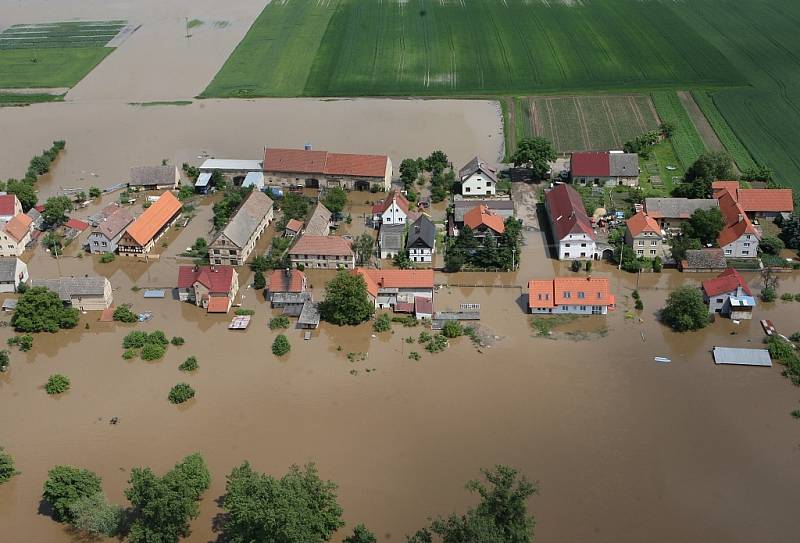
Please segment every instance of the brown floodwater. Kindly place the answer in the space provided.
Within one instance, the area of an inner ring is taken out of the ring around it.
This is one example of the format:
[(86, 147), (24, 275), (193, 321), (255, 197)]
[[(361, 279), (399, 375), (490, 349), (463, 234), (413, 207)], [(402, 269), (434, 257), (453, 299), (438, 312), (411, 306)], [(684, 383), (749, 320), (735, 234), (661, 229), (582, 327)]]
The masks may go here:
[[(96, 272), (112, 279), (115, 301), (155, 314), (152, 321), (137, 326), (97, 322), (97, 314), (86, 314), (75, 330), (36, 336), (31, 353), (12, 352), (12, 368), (0, 377), (0, 443), (15, 457), (20, 474), (0, 487), (0, 525), (5, 540), (66, 542), (72, 539), (63, 527), (37, 511), (46, 470), (59, 463), (84, 466), (101, 474), (108, 497), (121, 504), (130, 468), (145, 465), (163, 472), (188, 453), (201, 450), (214, 475), (188, 542), (215, 540), (211, 527), (227, 472), (244, 460), (276, 476), (293, 463), (316, 462), (323, 476), (337, 481), (348, 526), (364, 521), (384, 541), (399, 541), (426, 523), (428, 516), (460, 511), (475, 502), (462, 487), (482, 467), (507, 462), (541, 484), (541, 495), (529, 501), (537, 520), (537, 542), (796, 541), (800, 524), (795, 509), (800, 483), (800, 432), (788, 412), (799, 407), (800, 393), (774, 368), (715, 367), (709, 351), (715, 345), (756, 347), (764, 336), (757, 320), (737, 325), (722, 319), (700, 332), (678, 335), (657, 323), (655, 314), (672, 288), (711, 277), (673, 272), (635, 276), (598, 263), (593, 273), (610, 277), (619, 308), (606, 318), (578, 319), (560, 329), (564, 332), (586, 332), (578, 340), (535, 337), (524, 311), (524, 286), (530, 278), (569, 273), (566, 265), (546, 258), (541, 233), (529, 230), (518, 273), (438, 275), (437, 309), (456, 308), (461, 302), (481, 303), (482, 332), (497, 336), (492, 346), (477, 349), (465, 338), (455, 339), (444, 353), (432, 355), (403, 339), (422, 330), (395, 326), (391, 334), (373, 335), (370, 325), (342, 328), (324, 325), (306, 342), (299, 330), (288, 331), (293, 351), (280, 361), (271, 354), (270, 310), (262, 296), (247, 288), (250, 272), (241, 271), (243, 305), (257, 310), (249, 331), (227, 331), (228, 317), (207, 315), (196, 307), (170, 299), (146, 300), (133, 288), (174, 286), (180, 252), (211, 231), (209, 201), (203, 201), (187, 228), (170, 230), (157, 249), (159, 260), (147, 263), (122, 259), (103, 265), (94, 257), (78, 258), (80, 238), (57, 261), (40, 249), (25, 256), (32, 278)], [(22, 176), (30, 157), (56, 139), (67, 139), (67, 150), (38, 185), (41, 199), (69, 187), (108, 186), (126, 179), (129, 167), (161, 161), (199, 163), (203, 150), (216, 157), (258, 158), (263, 146), (313, 146), (339, 151), (388, 153), (395, 161), (441, 148), (459, 165), (476, 154), (495, 161), (503, 151), (498, 104), (489, 101), (353, 100), (207, 100), (187, 106), (133, 107), (131, 101), (190, 99), (201, 92), (263, 6), (264, 1), (28, 1), (0, 0), (0, 25), (73, 19), (127, 19), (143, 26), (59, 103), (0, 109), (0, 178)], [(163, 331), (187, 339), (158, 362), (123, 361), (121, 339), (132, 328)], [(800, 329), (800, 302), (761, 304), (755, 313), (788, 334)], [(354, 235), (367, 231), (362, 218), (378, 195), (352, 195), (347, 210), (354, 218), (340, 233)], [(198, 397), (180, 408), (167, 403), (168, 388), (181, 380), (193, 384)], [(56, 371), (70, 377), (73, 389), (59, 398), (48, 397), (41, 386)], [(779, 292), (800, 292), (800, 275), (782, 274)], [(202, 367), (194, 376), (179, 373), (177, 365), (194, 354)], [(331, 272), (309, 273), (317, 298)], [(638, 286), (646, 309), (635, 316), (630, 292)], [(207, 21), (185, 39), (185, 18)], [(99, 210), (109, 197), (76, 214), (82, 218)], [(653, 356), (670, 356), (670, 364), (655, 364)], [(350, 353), (365, 353), (366, 359), (350, 363)], [(758, 274), (747, 273), (748, 282), (758, 288)], [(11, 336), (10, 328), (0, 328), (0, 342)], [(413, 349), (423, 354), (419, 362), (407, 358)], [(265, 251), (273, 230), (258, 243)]]
[[(463, 302), (481, 303), (481, 326), (499, 337), (492, 347), (477, 349), (465, 338), (453, 340), (447, 351), (433, 356), (403, 339), (422, 330), (395, 326), (392, 333), (374, 336), (368, 324), (347, 329), (325, 325), (305, 342), (300, 331), (289, 330), (292, 353), (278, 361), (269, 351), (274, 334), (266, 325), (271, 312), (261, 296), (245, 288), (244, 306), (257, 309), (249, 331), (227, 331), (228, 317), (207, 315), (193, 306), (170, 299), (146, 300), (130, 286), (163, 287), (175, 284), (176, 255), (208, 230), (209, 208), (203, 205), (187, 228), (170, 232), (160, 261), (147, 263), (124, 260), (103, 265), (71, 248), (58, 262), (40, 249), (29, 259), (33, 276), (94, 271), (111, 277), (116, 303), (131, 302), (137, 311), (152, 310), (154, 319), (137, 327), (185, 337), (184, 347), (170, 347), (162, 362), (123, 361), (121, 339), (134, 325), (97, 322), (97, 314), (84, 315), (78, 329), (36, 336), (32, 353), (13, 352), (11, 370), (0, 378), (0, 442), (15, 456), (21, 474), (0, 488), (0, 526), (19, 540), (70, 541), (63, 527), (37, 512), (45, 472), (58, 462), (85, 466), (101, 474), (108, 497), (120, 503), (131, 467), (146, 465), (163, 472), (190, 451), (202, 451), (214, 476), (188, 541), (213, 541), (212, 519), (219, 511), (214, 500), (224, 492), (224, 475), (246, 458), (258, 469), (279, 475), (292, 463), (315, 461), (323, 475), (337, 481), (347, 523), (365, 522), (385, 540), (401, 541), (433, 515), (464, 509), (473, 502), (462, 487), (481, 467), (501, 463), (514, 465), (541, 484), (541, 496), (531, 499), (539, 541), (757, 541), (795, 541), (798, 522), (794, 509), (799, 479), (800, 435), (788, 412), (798, 407), (798, 391), (774, 368), (715, 367), (708, 351), (715, 345), (754, 347), (763, 337), (757, 320), (737, 325), (722, 319), (701, 332), (678, 335), (658, 324), (653, 315), (670, 289), (708, 275), (643, 274), (638, 283), (645, 305), (640, 321), (626, 318), (637, 278), (600, 264), (594, 274), (610, 276), (620, 308), (600, 322), (608, 328), (607, 335), (598, 334), (597, 319), (586, 320), (587, 340), (536, 338), (522, 309), (523, 286), (529, 278), (567, 272), (562, 264), (543, 258), (541, 234), (528, 231), (522, 272), (503, 274), (440, 274), (437, 308), (457, 308)], [(757, 316), (772, 319), (781, 331), (792, 332), (800, 320), (800, 304), (780, 302), (759, 307)], [(198, 396), (186, 406), (174, 407), (165, 400), (170, 386), (182, 380), (193, 384)], [(41, 384), (56, 371), (70, 376), (73, 388), (60, 398), (47, 397)], [(200, 371), (184, 376), (176, 366), (189, 355), (198, 356)], [(311, 272), (310, 280), (318, 297), (332, 272)], [(782, 277), (780, 291), (800, 292), (797, 274)], [(367, 354), (364, 361), (349, 362), (348, 352)], [(655, 364), (653, 356), (670, 356), (671, 364)], [(407, 358), (412, 349), (423, 354), (419, 363)], [(758, 287), (758, 276), (746, 274), (752, 285)], [(0, 341), (12, 334), (3, 327)]]

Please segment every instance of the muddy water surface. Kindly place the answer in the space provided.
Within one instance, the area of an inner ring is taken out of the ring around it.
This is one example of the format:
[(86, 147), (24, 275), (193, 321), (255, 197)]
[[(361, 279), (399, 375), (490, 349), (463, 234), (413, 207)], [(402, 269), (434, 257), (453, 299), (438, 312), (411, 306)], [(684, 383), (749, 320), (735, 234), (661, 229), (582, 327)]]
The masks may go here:
[[(277, 361), (268, 350), (274, 334), (266, 325), (270, 312), (262, 297), (246, 289), (244, 305), (258, 311), (249, 331), (228, 332), (226, 317), (205, 315), (195, 307), (172, 300), (145, 300), (130, 287), (165, 286), (175, 283), (175, 255), (205, 231), (210, 213), (200, 206), (198, 216), (186, 229), (170, 233), (162, 259), (148, 264), (123, 260), (108, 265), (68, 256), (59, 261), (63, 273), (97, 272), (109, 275), (115, 287), (115, 301), (154, 312), (154, 319), (138, 328), (186, 337), (184, 347), (170, 347), (164, 360), (152, 363), (121, 360), (121, 338), (135, 326), (96, 322), (97, 314), (86, 314), (77, 329), (53, 335), (37, 335), (33, 353), (14, 353), (11, 371), (0, 378), (0, 440), (14, 456), (22, 473), (0, 489), (0, 526), (20, 539), (67, 542), (70, 535), (37, 510), (45, 471), (59, 462), (87, 466), (102, 475), (109, 498), (121, 502), (131, 466), (147, 465), (163, 472), (184, 455), (199, 449), (206, 457), (214, 477), (189, 541), (211, 541), (216, 498), (224, 492), (224, 475), (245, 458), (258, 469), (280, 474), (293, 462), (317, 461), (323, 475), (338, 481), (347, 523), (365, 522), (385, 540), (401, 541), (430, 515), (462, 509), (472, 503), (462, 486), (482, 466), (508, 462), (541, 483), (542, 494), (531, 502), (540, 541), (755, 541), (770, 533), (770, 541), (794, 541), (798, 524), (793, 507), (800, 478), (800, 437), (788, 411), (797, 407), (798, 391), (780, 376), (780, 369), (715, 367), (708, 351), (715, 345), (755, 347), (763, 336), (757, 321), (736, 325), (722, 319), (698, 334), (676, 335), (658, 324), (653, 315), (670, 289), (688, 279), (674, 272), (642, 276), (638, 283), (646, 307), (639, 320), (626, 318), (637, 277), (599, 265), (596, 274), (610, 276), (621, 307), (605, 320), (609, 333), (575, 341), (535, 337), (522, 310), (523, 285), (531, 276), (565, 272), (560, 264), (534, 256), (542, 244), (529, 232), (525, 268), (520, 274), (477, 274), (437, 275), (437, 281), (448, 284), (437, 293), (439, 309), (469, 302), (482, 304), (482, 325), (499, 337), (493, 347), (478, 350), (465, 338), (454, 340), (446, 353), (431, 355), (403, 339), (422, 330), (399, 327), (373, 338), (370, 326), (343, 328), (324, 326), (305, 342), (300, 331), (289, 331), (292, 353)], [(787, 332), (799, 321), (800, 304), (778, 303), (757, 310)], [(170, 386), (183, 380), (191, 383), (199, 394), (190, 404), (178, 408), (165, 401)], [(73, 389), (60, 398), (49, 398), (40, 386), (55, 371), (70, 376)], [(56, 261), (39, 250), (30, 261), (34, 276), (55, 274)], [(201, 368), (195, 375), (183, 375), (176, 366), (189, 355), (197, 355)], [(310, 279), (318, 296), (331, 272), (313, 272)], [(800, 292), (798, 277), (784, 277), (780, 290)], [(367, 353), (364, 361), (348, 362), (346, 353)], [(672, 364), (656, 365), (653, 356), (670, 356)], [(408, 360), (410, 350), (421, 351), (422, 361)], [(121, 418), (117, 427), (107, 423), (112, 415)], [(0, 341), (11, 334), (2, 328)], [(592, 321), (585, 329), (598, 332)]]

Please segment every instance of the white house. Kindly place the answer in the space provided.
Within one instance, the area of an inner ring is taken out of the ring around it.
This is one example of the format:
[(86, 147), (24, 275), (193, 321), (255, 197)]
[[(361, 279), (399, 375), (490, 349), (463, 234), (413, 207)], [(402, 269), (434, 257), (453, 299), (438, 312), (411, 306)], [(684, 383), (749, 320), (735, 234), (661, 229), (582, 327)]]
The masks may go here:
[(375, 226), (380, 225), (403, 225), (407, 223), (409, 211), (409, 201), (400, 193), (394, 190), (382, 201), (375, 204), (372, 209), (373, 223)]
[(33, 227), (33, 221), (27, 214), (21, 213), (12, 218), (1, 227), (0, 232), (0, 257), (16, 257), (22, 255), (31, 239)]
[(482, 160), (478, 157), (474, 157), (469, 163), (459, 170), (459, 177), (461, 184), (461, 193), (465, 196), (478, 196), (495, 195), (498, 181), (495, 171), (491, 168)]
[(433, 260), (433, 255), (435, 248), (436, 231), (435, 226), (426, 215), (421, 215), (415, 222), (410, 225), (407, 238), (406, 246), (409, 255), (409, 259), (413, 262), (431, 263)]
[(571, 185), (560, 184), (545, 194), (545, 203), (554, 240), (558, 245), (558, 260), (592, 259), (596, 257), (596, 237), (580, 196)]
[(19, 285), (27, 282), (29, 277), (27, 264), (19, 259), (14, 257), (5, 257), (0, 259), (0, 292), (7, 293), (16, 292)]
[[(363, 276), (369, 295), (377, 309), (391, 309), (396, 312), (414, 314), (421, 318), (431, 318), (434, 293), (434, 273), (433, 269), (415, 270), (407, 270), (389, 269), (383, 270), (360, 268), (356, 268), (352, 273)], [(421, 315), (417, 315), (418, 309)]]
[(743, 277), (734, 268), (728, 268), (715, 278), (704, 281), (702, 287), (704, 298), (709, 307), (709, 314), (717, 313), (738, 320), (747, 320), (752, 319), (752, 312), (756, 302), (749, 287)]
[(726, 191), (718, 194), (719, 207), (726, 224), (718, 236), (718, 244), (726, 257), (739, 258), (756, 258), (759, 244), (759, 234), (755, 227), (740, 204), (730, 192)]

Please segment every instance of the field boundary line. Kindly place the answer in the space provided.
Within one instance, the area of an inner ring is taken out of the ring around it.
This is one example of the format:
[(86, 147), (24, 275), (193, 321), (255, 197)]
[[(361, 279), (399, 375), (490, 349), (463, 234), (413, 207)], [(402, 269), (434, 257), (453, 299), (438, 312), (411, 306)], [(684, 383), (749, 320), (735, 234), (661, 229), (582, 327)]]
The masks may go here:
[(553, 112), (552, 107), (550, 102), (552, 98), (546, 98), (545, 101), (547, 107), (550, 126), (554, 141), (557, 149), (561, 149), (561, 144), (556, 125), (558, 125), (554, 121), (555, 116)]
[(585, 149), (590, 150), (592, 146), (590, 146), (588, 128), (580, 102), (577, 97), (573, 97), (573, 103), (575, 107), (578, 118), (581, 133), (581, 137), (583, 141)]
[(543, 132), (543, 128), (541, 124), (541, 120), (539, 114), (539, 109), (536, 105), (535, 99), (532, 97), (528, 97), (532, 114), (531, 118), (532, 128), (534, 135), (538, 136), (542, 136)]
[(608, 102), (608, 97), (604, 96), (602, 98), (602, 102), (607, 119), (609, 123), (609, 127), (611, 135), (614, 140), (615, 146), (620, 147), (622, 146), (621, 136), (618, 131), (616, 127), (616, 121), (613, 112), (609, 103)]
[(638, 124), (642, 134), (647, 133), (647, 127), (643, 117), (635, 100), (632, 96), (628, 96), (627, 100), (636, 120), (637, 124)]

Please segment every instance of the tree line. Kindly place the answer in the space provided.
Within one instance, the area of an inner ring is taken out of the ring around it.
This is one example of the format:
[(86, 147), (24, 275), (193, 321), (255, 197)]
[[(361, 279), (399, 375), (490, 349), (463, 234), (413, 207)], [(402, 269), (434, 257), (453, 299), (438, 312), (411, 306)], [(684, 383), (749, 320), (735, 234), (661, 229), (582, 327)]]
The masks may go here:
[[(90, 538), (105, 537), (127, 538), (132, 543), (175, 543), (191, 534), (190, 522), (199, 516), (199, 500), (210, 487), (211, 474), (201, 454), (196, 452), (186, 457), (165, 474), (159, 475), (147, 467), (133, 467), (124, 494), (131, 505), (125, 507), (109, 502), (103, 491), (101, 477), (90, 470), (67, 465), (59, 465), (49, 470), (43, 489), (42, 497), (55, 521), (70, 525), (76, 532)], [(258, 472), (246, 461), (227, 474), (225, 494), (219, 500), (223, 513), (215, 517), (215, 529), (222, 540), (232, 543), (250, 543), (256, 541), (279, 541), (283, 543), (321, 543), (329, 541), (344, 524), (335, 481), (323, 480), (313, 462), (303, 466), (293, 465), (281, 478)], [(482, 470), (483, 480), (468, 481), (467, 489), (479, 497), (479, 504), (460, 514), (438, 517), (406, 539), (408, 543), (432, 543), (437, 536), (443, 543), (526, 543), (533, 541), (534, 519), (527, 511), (527, 499), (538, 493), (538, 486), (512, 467), (498, 465), (488, 470)], [(377, 543), (377, 537), (363, 524), (357, 524), (343, 543)], [(13, 475), (13, 460), (0, 450), (0, 484)]]

